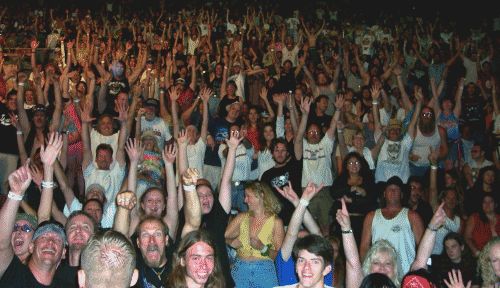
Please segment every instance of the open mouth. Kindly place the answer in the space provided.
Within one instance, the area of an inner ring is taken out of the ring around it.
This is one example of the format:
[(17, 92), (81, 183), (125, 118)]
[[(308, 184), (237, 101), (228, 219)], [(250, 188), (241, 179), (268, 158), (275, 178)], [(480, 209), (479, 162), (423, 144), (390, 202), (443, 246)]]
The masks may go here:
[(15, 239), (14, 242), (14, 247), (16, 248), (20, 247), (24, 244), (24, 240), (20, 239)]

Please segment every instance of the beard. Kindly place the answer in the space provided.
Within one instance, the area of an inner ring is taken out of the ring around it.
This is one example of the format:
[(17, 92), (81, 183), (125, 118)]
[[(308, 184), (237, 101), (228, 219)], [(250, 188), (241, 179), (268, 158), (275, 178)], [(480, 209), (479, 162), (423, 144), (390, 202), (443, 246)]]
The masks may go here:
[(424, 120), (419, 121), (419, 128), (422, 133), (427, 134), (434, 132), (435, 128), (435, 121), (433, 118), (432, 120), (422, 121)]

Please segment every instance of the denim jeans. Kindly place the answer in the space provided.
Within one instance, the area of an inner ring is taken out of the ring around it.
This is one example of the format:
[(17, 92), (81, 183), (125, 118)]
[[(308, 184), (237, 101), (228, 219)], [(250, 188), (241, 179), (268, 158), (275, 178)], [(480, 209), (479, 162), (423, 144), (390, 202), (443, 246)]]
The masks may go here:
[(268, 288), (278, 286), (278, 281), (275, 268), (274, 262), (271, 260), (252, 260), (250, 261), (237, 258), (231, 270), (231, 274), (233, 278), (237, 288)]

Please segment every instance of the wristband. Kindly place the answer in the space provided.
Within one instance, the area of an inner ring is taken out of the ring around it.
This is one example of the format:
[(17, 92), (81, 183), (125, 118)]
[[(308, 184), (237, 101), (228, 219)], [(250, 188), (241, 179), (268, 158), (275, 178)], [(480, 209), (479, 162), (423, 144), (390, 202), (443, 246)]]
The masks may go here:
[(192, 185), (192, 184), (190, 185), (183, 185), (183, 187), (184, 191), (188, 192), (192, 192), (196, 190), (196, 185)]
[(73, 99), (74, 104), (75, 103), (79, 103), (81, 100), (78, 98), (74, 98), (76, 99)]
[(310, 201), (305, 199), (301, 198), (299, 202), (299, 205), (304, 205), (302, 206), (307, 207), (310, 203)]
[(17, 133), (15, 134), (19, 135), (23, 135), (23, 132), (20, 130), (19, 130), (15, 132)]
[(434, 232), (438, 231), (440, 229), (438, 228), (433, 225), (429, 223), (429, 225), (427, 227), (428, 229)]
[(349, 230), (341, 230), (341, 233), (344, 234), (349, 234), (353, 233), (353, 230), (351, 229), (347, 229)]
[(431, 166), (430, 166), (432, 170), (437, 170), (438, 168), (438, 166), (436, 165), (431, 164)]
[(42, 181), (41, 184), (42, 188), (53, 188), (55, 187), (55, 183), (52, 181)]
[(377, 101), (372, 101), (372, 105), (377, 105), (380, 103)]
[(25, 83), (24, 82), (20, 82), (19, 81), (18, 86), (20, 86), (24, 87), (25, 85)]
[(7, 197), (10, 199), (17, 201), (21, 201), (23, 198), (23, 196), (21, 195), (19, 195), (11, 191), (10, 190)]
[(343, 129), (337, 129), (337, 133), (343, 133)]
[(268, 244), (264, 246), (260, 251), (261, 256), (269, 256), (269, 252), (271, 245), (272, 244)]

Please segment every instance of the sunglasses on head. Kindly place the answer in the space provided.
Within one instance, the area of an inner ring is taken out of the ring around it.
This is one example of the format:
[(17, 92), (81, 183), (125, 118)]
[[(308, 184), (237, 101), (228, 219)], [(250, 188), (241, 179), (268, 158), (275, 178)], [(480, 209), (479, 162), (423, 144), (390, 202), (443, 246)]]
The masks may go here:
[(14, 226), (14, 231), (19, 231), (19, 229), (24, 232), (28, 233), (32, 231), (34, 231), (33, 227), (32, 227), (28, 224), (26, 224), (20, 225), (16, 223)]

